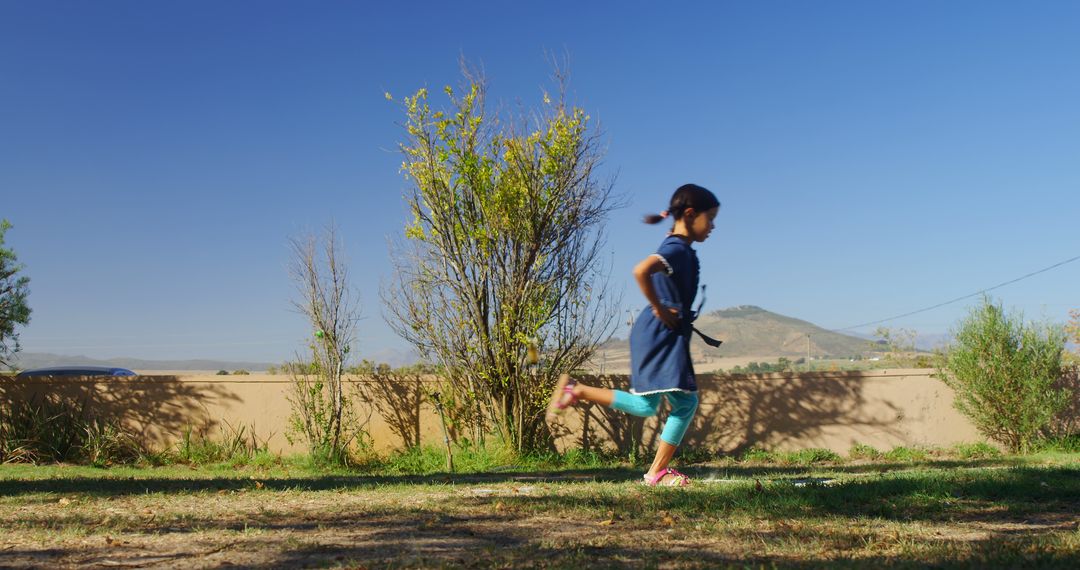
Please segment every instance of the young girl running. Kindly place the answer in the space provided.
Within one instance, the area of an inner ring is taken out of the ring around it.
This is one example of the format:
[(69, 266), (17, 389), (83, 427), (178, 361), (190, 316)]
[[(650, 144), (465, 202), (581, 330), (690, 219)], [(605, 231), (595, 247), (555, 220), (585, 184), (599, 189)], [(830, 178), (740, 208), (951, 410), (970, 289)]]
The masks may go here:
[(636, 281), (649, 303), (634, 322), (630, 335), (631, 367), (631, 388), (628, 392), (584, 385), (564, 374), (557, 383), (548, 410), (549, 419), (579, 400), (586, 400), (637, 416), (648, 417), (658, 413), (661, 402), (666, 398), (672, 406), (660, 437), (661, 442), (649, 471), (643, 477), (647, 485), (685, 486), (691, 482), (689, 478), (668, 466), (694, 415), (698, 404), (697, 387), (689, 350), (694, 314), (691, 310), (699, 282), (699, 263), (691, 244), (705, 241), (711, 233), (720, 204), (714, 194), (701, 186), (687, 184), (677, 188), (666, 212), (646, 217), (645, 223), (655, 224), (670, 216), (674, 221), (673, 228), (656, 252), (638, 263), (632, 271)]

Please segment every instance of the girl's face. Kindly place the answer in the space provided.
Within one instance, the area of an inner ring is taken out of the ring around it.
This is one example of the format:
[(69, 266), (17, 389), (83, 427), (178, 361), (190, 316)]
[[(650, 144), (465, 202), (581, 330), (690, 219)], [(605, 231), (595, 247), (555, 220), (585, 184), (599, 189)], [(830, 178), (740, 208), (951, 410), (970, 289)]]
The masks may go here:
[(704, 242), (709, 236), (715, 227), (714, 220), (718, 214), (719, 208), (718, 206), (704, 212), (689, 211), (686, 222), (687, 235), (692, 240), (696, 242)]

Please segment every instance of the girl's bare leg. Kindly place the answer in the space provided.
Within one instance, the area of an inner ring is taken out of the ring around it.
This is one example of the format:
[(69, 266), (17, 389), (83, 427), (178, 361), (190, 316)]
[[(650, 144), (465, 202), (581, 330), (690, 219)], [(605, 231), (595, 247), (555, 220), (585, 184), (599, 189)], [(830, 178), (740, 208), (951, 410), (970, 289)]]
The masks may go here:
[(573, 403), (575, 399), (588, 401), (606, 406), (610, 406), (614, 399), (614, 393), (611, 389), (593, 387), (578, 383), (573, 384), (570, 394), (566, 392), (565, 387), (573, 381), (569, 375), (563, 374), (556, 384), (548, 410), (548, 419), (553, 420), (560, 411)]
[[(571, 390), (574, 398), (610, 407), (614, 399), (614, 390), (590, 386), (577, 382)], [(653, 462), (646, 476), (651, 479), (668, 467), (678, 447), (666, 442), (661, 439)], [(557, 384), (553, 401), (568, 405), (571, 399), (570, 395), (565, 393), (564, 387), (570, 380), (569, 375), (563, 375)], [(661, 479), (660, 483), (667, 482)], [(664, 477), (672, 477), (670, 474)]]
[(573, 389), (574, 396), (580, 399), (606, 406), (610, 406), (614, 399), (614, 394), (613, 390), (605, 388), (593, 387), (578, 383)]
[[(647, 475), (651, 479), (666, 468), (674, 456), (677, 447), (660, 439), (658, 448), (653, 462)], [(664, 477), (672, 477), (670, 474)], [(662, 479), (661, 483), (665, 482)]]

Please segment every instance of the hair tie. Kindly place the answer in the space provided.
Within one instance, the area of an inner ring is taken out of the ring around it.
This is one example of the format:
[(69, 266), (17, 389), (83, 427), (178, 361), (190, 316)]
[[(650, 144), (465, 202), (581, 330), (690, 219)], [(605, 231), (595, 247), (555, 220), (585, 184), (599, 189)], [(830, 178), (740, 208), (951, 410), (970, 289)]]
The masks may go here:
[(666, 219), (669, 215), (669, 211), (668, 210), (664, 210), (659, 214), (662, 219)]

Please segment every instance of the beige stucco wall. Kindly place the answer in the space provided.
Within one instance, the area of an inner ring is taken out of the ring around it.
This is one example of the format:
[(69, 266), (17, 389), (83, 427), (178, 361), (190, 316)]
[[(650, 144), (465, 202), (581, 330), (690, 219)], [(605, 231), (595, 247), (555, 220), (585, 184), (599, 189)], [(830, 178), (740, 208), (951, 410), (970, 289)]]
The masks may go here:
[[(949, 446), (956, 443), (984, 441), (971, 423), (954, 409), (952, 391), (923, 368), (861, 372), (826, 372), (803, 374), (732, 375), (699, 377), (701, 404), (684, 444), (737, 453), (751, 446), (785, 450), (815, 447), (846, 453), (856, 443), (868, 444), (882, 450), (901, 445)], [(627, 419), (624, 415), (595, 406), (576, 409), (567, 422), (568, 428), (559, 445), (592, 445), (596, 442), (617, 441), (622, 448), (636, 440), (650, 447), (655, 443), (663, 416), (642, 420)]]
[[(684, 443), (733, 453), (754, 446), (786, 450), (810, 447), (827, 448), (845, 454), (855, 442), (886, 449), (899, 445), (947, 445), (984, 440), (971, 424), (952, 407), (952, 391), (931, 376), (932, 370), (914, 369), (859, 372), (709, 376), (700, 376), (701, 406)], [(291, 383), (287, 376), (254, 374), (246, 376), (187, 375), (147, 376), (133, 378), (0, 380), (0, 404), (50, 393), (87, 402), (87, 410), (98, 415), (120, 418), (154, 445), (174, 443), (187, 428), (214, 437), (223, 432), (242, 428), (275, 451), (294, 452), (302, 449), (289, 444), (285, 436), (290, 409), (288, 398)], [(430, 388), (437, 379), (430, 378), (392, 387), (371, 385), (368, 379), (352, 378), (349, 386), (364, 389), (372, 401), (372, 388), (383, 388), (382, 395), (392, 392), (401, 416), (388, 423), (389, 407), (385, 398), (381, 410), (364, 401), (355, 406), (360, 420), (365, 423), (377, 449), (384, 450), (402, 446), (415, 430), (423, 442), (442, 442), (440, 421), (428, 402), (420, 402), (421, 383)], [(593, 405), (570, 409), (557, 427), (557, 446), (616, 447), (626, 450), (635, 445), (649, 448), (656, 443), (661, 418), (638, 419)], [(625, 388), (625, 376), (586, 380)]]

